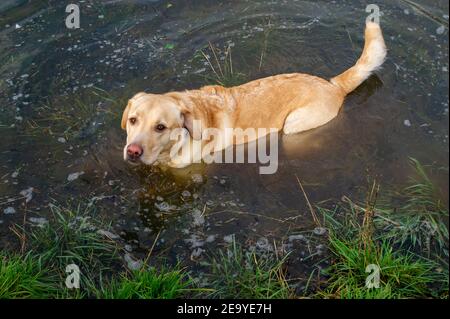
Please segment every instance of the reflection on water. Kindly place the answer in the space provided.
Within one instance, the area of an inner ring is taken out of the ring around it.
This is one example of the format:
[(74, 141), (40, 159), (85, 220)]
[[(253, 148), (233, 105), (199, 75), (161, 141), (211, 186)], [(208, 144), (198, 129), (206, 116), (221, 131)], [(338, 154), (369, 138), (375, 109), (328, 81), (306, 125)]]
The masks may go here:
[[(59, 4), (48, 5), (46, 1), (27, 2), (7, 1), (0, 5), (0, 128), (2, 136), (0, 158), (0, 232), (4, 246), (10, 245), (9, 224), (22, 220), (23, 214), (49, 216), (47, 206), (52, 200), (61, 203), (86, 202), (95, 207), (98, 214), (113, 222), (114, 228), (138, 250), (150, 247), (157, 232), (162, 233), (154, 250), (171, 256), (200, 258), (205, 248), (223, 245), (232, 235), (251, 245), (268, 238), (280, 240), (294, 233), (311, 228), (313, 224), (296, 177), (301, 180), (312, 202), (360, 194), (368, 178), (375, 178), (385, 186), (401, 184), (411, 172), (406, 163), (409, 156), (439, 167), (448, 167), (448, 3), (444, 1), (382, 1), (378, 3), (383, 13), (381, 22), (389, 52), (385, 66), (348, 97), (343, 110), (336, 119), (324, 127), (297, 135), (280, 137), (279, 169), (275, 175), (259, 175), (258, 164), (229, 164), (195, 165), (180, 172), (162, 171), (157, 168), (130, 167), (121, 160), (125, 134), (120, 129), (119, 120), (127, 99), (138, 91), (159, 92), (196, 88), (207, 83), (214, 76), (199, 51), (208, 52), (209, 41), (219, 49), (233, 47), (233, 68), (248, 80), (279, 73), (304, 72), (330, 78), (355, 63), (363, 47), (364, 1), (200, 1), (131, 1), (87, 1), (81, 4), (81, 30), (69, 30), (64, 27), (65, 8)], [(448, 173), (435, 177), (444, 193), (448, 195)], [(33, 186), (33, 198), (25, 204), (19, 193)], [(3, 214), (4, 210), (13, 207), (15, 214)]]

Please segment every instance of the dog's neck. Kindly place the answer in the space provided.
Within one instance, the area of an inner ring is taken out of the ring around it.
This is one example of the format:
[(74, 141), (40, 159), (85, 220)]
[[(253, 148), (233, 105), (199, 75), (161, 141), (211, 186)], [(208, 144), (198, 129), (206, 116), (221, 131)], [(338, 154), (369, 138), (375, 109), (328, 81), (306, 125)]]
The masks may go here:
[(168, 93), (171, 97), (176, 98), (180, 104), (183, 112), (188, 112), (192, 114), (194, 120), (198, 120), (202, 122), (202, 128), (220, 128), (228, 121), (224, 121), (224, 117), (229, 118), (227, 119), (234, 117), (236, 103), (228, 89), (221, 86), (206, 86), (197, 90), (193, 90), (182, 92), (174, 92)]

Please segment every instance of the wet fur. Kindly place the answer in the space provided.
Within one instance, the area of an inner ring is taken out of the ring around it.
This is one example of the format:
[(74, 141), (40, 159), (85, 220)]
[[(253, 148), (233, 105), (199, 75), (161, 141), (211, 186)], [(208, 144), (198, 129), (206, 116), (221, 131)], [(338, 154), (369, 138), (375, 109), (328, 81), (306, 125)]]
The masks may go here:
[[(171, 166), (180, 167), (187, 166), (182, 162), (190, 159), (169, 159), (163, 153), (172, 144), (158, 145), (148, 145), (162, 143), (152, 136), (151, 125), (143, 125), (140, 130), (150, 129), (148, 139), (156, 139), (151, 142), (146, 141), (145, 134), (138, 134), (141, 140), (130, 139), (131, 129), (127, 123), (131, 110), (140, 108), (142, 120), (150, 123), (169, 122), (168, 129), (183, 127), (190, 132), (190, 143), (202, 137), (193, 135), (192, 128), (192, 120), (201, 120), (202, 129), (215, 128), (222, 130), (226, 128), (264, 128), (268, 129), (273, 128), (286, 134), (291, 134), (313, 129), (325, 124), (336, 117), (344, 101), (345, 96), (357, 87), (382, 65), (387, 53), (380, 26), (372, 22), (367, 22), (365, 32), (365, 45), (361, 56), (354, 66), (329, 81), (315, 76), (297, 73), (278, 75), (256, 80), (239, 86), (228, 88), (220, 86), (206, 86), (200, 89), (162, 94), (139, 93), (130, 100), (123, 114), (121, 127), (127, 130), (128, 136), (127, 143), (144, 143), (144, 153), (160, 149), (158, 156), (159, 162), (166, 162)], [(148, 165), (153, 159), (144, 158), (143, 162)], [(167, 109), (172, 109), (172, 115), (166, 113)], [(217, 145), (216, 152), (224, 147)], [(236, 142), (231, 140), (225, 147)], [(131, 132), (135, 136), (135, 132)]]

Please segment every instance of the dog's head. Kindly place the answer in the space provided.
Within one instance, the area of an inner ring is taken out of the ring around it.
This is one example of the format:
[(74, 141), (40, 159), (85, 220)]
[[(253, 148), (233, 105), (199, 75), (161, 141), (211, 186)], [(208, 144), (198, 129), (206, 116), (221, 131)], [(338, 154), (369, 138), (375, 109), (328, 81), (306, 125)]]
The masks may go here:
[(171, 140), (171, 132), (176, 129), (185, 129), (192, 135), (192, 125), (193, 117), (187, 105), (179, 95), (172, 94), (149, 94), (141, 92), (132, 97), (129, 101), (123, 113), (121, 125), (123, 129), (127, 131), (127, 141), (123, 151), (124, 159), (132, 163), (141, 163), (149, 165), (154, 164), (158, 159), (158, 162), (165, 162), (169, 161), (168, 156), (170, 149), (176, 141)]

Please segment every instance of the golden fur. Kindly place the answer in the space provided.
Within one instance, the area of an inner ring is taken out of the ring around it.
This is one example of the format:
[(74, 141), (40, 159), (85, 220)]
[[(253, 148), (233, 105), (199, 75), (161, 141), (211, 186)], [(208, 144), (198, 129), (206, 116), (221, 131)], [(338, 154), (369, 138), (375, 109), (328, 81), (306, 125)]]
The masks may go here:
[[(127, 130), (127, 144), (124, 149), (124, 157), (127, 157), (126, 147), (132, 143), (138, 143), (143, 149), (141, 160), (144, 164), (166, 163), (170, 166), (181, 167), (188, 165), (192, 158), (169, 158), (168, 153), (174, 142), (169, 139), (171, 130), (184, 127), (190, 134), (188, 143), (201, 139), (201, 133), (209, 128), (215, 128), (223, 131), (226, 128), (259, 128), (274, 129), (290, 134), (312, 129), (325, 124), (336, 117), (347, 94), (352, 91), (366, 79), (384, 62), (386, 50), (381, 30), (378, 24), (368, 21), (365, 32), (365, 44), (362, 55), (354, 66), (329, 81), (313, 76), (299, 73), (278, 75), (256, 80), (236, 87), (226, 88), (219, 86), (206, 86), (196, 90), (158, 94), (137, 93), (129, 102), (123, 113), (122, 128)], [(244, 142), (233, 140), (223, 144), (216, 144), (215, 151), (236, 143), (249, 142), (247, 138)], [(193, 131), (192, 124), (194, 120), (201, 120), (200, 134)], [(161, 132), (153, 129), (159, 124), (163, 124), (167, 128)], [(132, 118), (137, 119), (133, 126), (128, 122)]]

